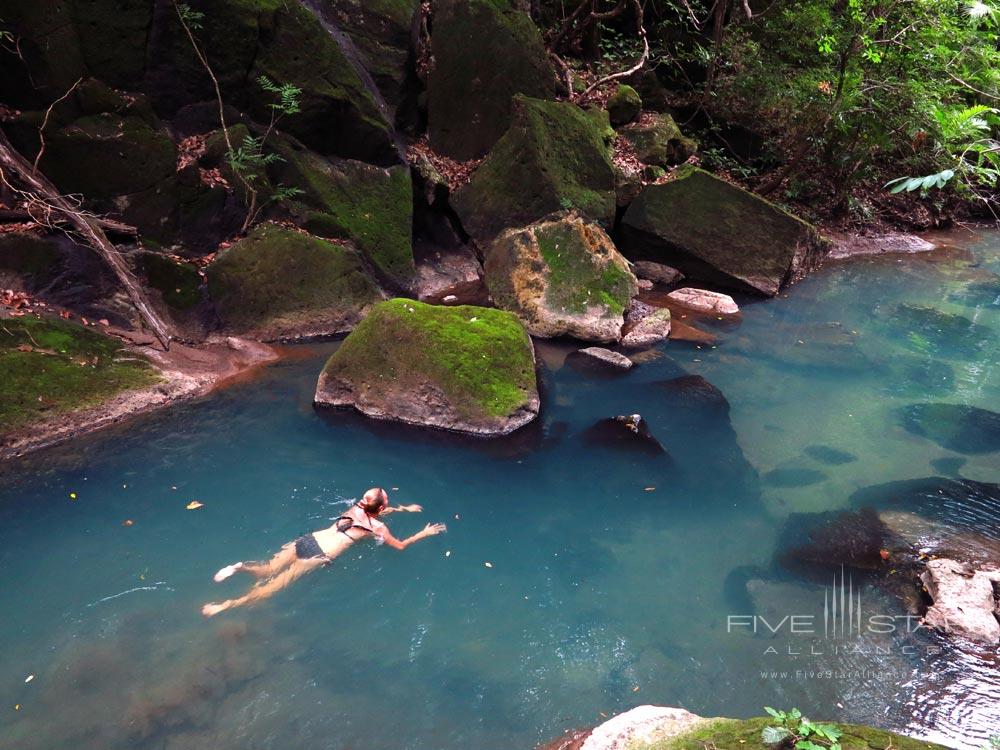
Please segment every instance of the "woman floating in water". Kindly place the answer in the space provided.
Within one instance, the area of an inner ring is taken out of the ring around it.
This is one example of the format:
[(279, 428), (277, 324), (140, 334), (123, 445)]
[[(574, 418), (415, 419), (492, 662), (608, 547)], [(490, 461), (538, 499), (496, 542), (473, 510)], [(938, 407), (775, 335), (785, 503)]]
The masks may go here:
[(421, 505), (389, 507), (387, 494), (382, 488), (372, 488), (365, 493), (362, 499), (341, 516), (328, 528), (308, 534), (286, 544), (267, 562), (239, 562), (222, 568), (213, 576), (216, 582), (223, 581), (239, 571), (249, 573), (260, 580), (245, 596), (216, 603), (204, 604), (201, 614), (210, 617), (225, 610), (268, 598), (306, 573), (328, 564), (355, 542), (370, 536), (376, 538), (395, 549), (401, 550), (417, 541), (447, 531), (444, 524), (429, 524), (421, 531), (401, 541), (393, 536), (386, 525), (376, 518), (396, 511), (421, 512)]

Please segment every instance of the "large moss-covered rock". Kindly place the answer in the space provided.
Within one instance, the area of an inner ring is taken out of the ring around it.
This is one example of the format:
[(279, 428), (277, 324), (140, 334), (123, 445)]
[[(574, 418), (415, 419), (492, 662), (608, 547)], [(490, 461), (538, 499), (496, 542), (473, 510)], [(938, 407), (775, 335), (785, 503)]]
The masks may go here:
[(500, 310), (472, 306), (440, 307), (404, 299), (394, 299), (375, 306), (328, 361), (318, 381), (315, 398), (316, 404), (352, 407), (371, 417), (483, 435), (506, 434), (530, 422), (538, 413), (539, 403), (532, 343), (516, 316)]
[(543, 101), (526, 97), (515, 97), (512, 124), (467, 184), (455, 193), (453, 204), (466, 231), (484, 248), (504, 228), (526, 225), (558, 210), (574, 208), (606, 226), (610, 226), (615, 216), (615, 182), (614, 171), (597, 121), (572, 104)]
[(348, 330), (360, 319), (367, 308), (382, 297), (380, 290), (367, 273), (358, 252), (349, 243), (339, 244), (275, 225), (265, 224), (254, 230), (249, 236), (222, 252), (207, 269), (209, 292), (217, 307), (219, 318), (226, 329), (266, 340), (330, 334)]
[(419, 0), (322, 0), (321, 5), (340, 29), (348, 34), (362, 55), (366, 67), (384, 97), (390, 105), (396, 106), (401, 101), (410, 71), (411, 39), (414, 17), (420, 6)]
[(608, 235), (598, 226), (574, 212), (555, 215), (524, 228), (505, 231), (492, 243), (485, 265), (486, 280), (494, 302), (501, 308), (515, 313), (532, 335), (543, 337), (570, 336), (587, 341), (614, 342), (620, 339), (624, 311), (637, 291), (637, 282), (626, 261), (617, 251)]
[(826, 252), (826, 244), (810, 224), (754, 195), (694, 167), (683, 166), (671, 182), (647, 186), (629, 207), (622, 221), (620, 245), (627, 256), (667, 263), (693, 278), (735, 289), (773, 296), (783, 287), (817, 266)]
[(134, 354), (125, 355), (120, 341), (96, 333), (78, 324), (63, 320), (23, 318), (4, 319), (0, 335), (0, 435), (75, 410), (97, 405), (124, 391), (151, 385), (160, 379), (155, 370), (142, 358)]
[(614, 94), (607, 100), (607, 110), (611, 124), (615, 126), (621, 126), (633, 121), (640, 114), (642, 107), (642, 99), (634, 88), (625, 84), (618, 86)]
[(638, 159), (646, 164), (665, 167), (682, 163), (697, 151), (697, 142), (683, 135), (670, 114), (651, 114), (638, 121), (627, 125), (618, 131), (634, 148)]
[(333, 158), (327, 159), (305, 148), (293, 139), (276, 139), (273, 144), (276, 151), (284, 159), (273, 166), (272, 182), (301, 189), (302, 193), (294, 199), (293, 211), (309, 231), (320, 236), (351, 239), (380, 274), (397, 286), (405, 286), (415, 274), (411, 243), (413, 199), (410, 172), (406, 166), (383, 168), (357, 161)]
[(554, 97), (558, 84), (548, 60), (539, 31), (528, 15), (516, 9), (509, 0), (440, 0), (434, 4), (432, 47), (434, 65), (428, 84), (428, 125), (431, 144), (439, 152), (463, 160), (482, 156), (501, 136), (511, 122), (511, 100), (517, 93), (542, 99)]

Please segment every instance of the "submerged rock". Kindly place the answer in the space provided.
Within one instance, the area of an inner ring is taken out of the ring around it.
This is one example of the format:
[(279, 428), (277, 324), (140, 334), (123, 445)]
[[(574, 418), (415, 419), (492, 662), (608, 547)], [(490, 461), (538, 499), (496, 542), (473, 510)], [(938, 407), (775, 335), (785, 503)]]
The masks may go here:
[(892, 533), (873, 508), (866, 507), (855, 511), (837, 511), (809, 514), (793, 514), (788, 517), (779, 547), (781, 562), (788, 567), (818, 570), (822, 576), (825, 570), (846, 567), (875, 572), (886, 564), (882, 551), (909, 547)]
[(637, 261), (633, 264), (636, 276), (642, 279), (646, 279), (661, 284), (668, 285), (679, 282), (684, 278), (683, 274), (679, 271), (669, 266), (651, 261)]
[(609, 98), (606, 106), (611, 126), (617, 127), (632, 122), (639, 114), (642, 108), (642, 100), (638, 92), (632, 87), (626, 84), (621, 84)]
[(808, 486), (822, 482), (829, 478), (824, 472), (806, 467), (778, 467), (764, 474), (762, 478), (765, 484), (775, 487), (784, 488), (795, 488)]
[(650, 455), (664, 455), (666, 451), (657, 439), (653, 436), (645, 419), (639, 413), (630, 415), (621, 415), (601, 420), (586, 430), (583, 436), (587, 442), (616, 449), (636, 451)]
[(933, 559), (926, 562), (926, 569), (921, 575), (921, 579), (933, 603), (928, 609), (924, 618), (924, 623), (950, 635), (958, 635), (974, 641), (992, 644), (1000, 643), (1000, 623), (998, 619), (998, 604), (993, 584), (1000, 584), (1000, 569), (977, 570), (972, 566), (948, 559)]
[(983, 307), (1000, 307), (1000, 275), (992, 274), (989, 279), (970, 283), (949, 295), (949, 300), (956, 302), (964, 306), (976, 308)]
[(856, 456), (850, 453), (830, 446), (822, 445), (810, 445), (803, 449), (804, 454), (822, 463), (830, 465), (840, 465), (853, 462), (858, 460)]
[(684, 288), (670, 292), (667, 296), (676, 303), (701, 313), (730, 315), (739, 313), (739, 307), (730, 295), (694, 288)]
[(698, 375), (686, 375), (655, 383), (661, 390), (669, 394), (674, 408), (681, 408), (716, 411), (728, 415), (730, 408), (729, 403), (722, 391), (702, 376)]
[(650, 114), (645, 116), (638, 122), (634, 122), (619, 129), (619, 134), (629, 142), (635, 150), (637, 158), (643, 163), (660, 167), (669, 167), (684, 162), (697, 151), (698, 145), (696, 141), (683, 135), (670, 114)]
[(549, 63), (542, 38), (531, 18), (508, 0), (438, 0), (434, 5), (433, 31), (431, 40), (434, 65), (428, 81), (428, 127), (430, 142), (436, 151), (460, 160), (482, 157), (496, 142), (512, 122), (512, 99), (519, 94), (542, 99), (553, 99), (558, 89), (558, 81)]
[(255, 229), (244, 239), (223, 251), (206, 270), (210, 295), (217, 306), (219, 317), (225, 329), (266, 340), (331, 334), (348, 330), (356, 324), (370, 305), (383, 298), (381, 291), (368, 274), (357, 250), (348, 243), (339, 244), (271, 224), (264, 224)]
[(614, 342), (620, 339), (624, 310), (637, 290), (636, 281), (625, 259), (618, 253), (608, 235), (598, 226), (574, 211), (555, 215), (521, 229), (507, 230), (491, 244), (484, 267), (486, 282), (495, 303), (501, 308), (515, 313), (532, 335), (546, 338), (565, 335), (588, 341)]
[(453, 205), (465, 230), (483, 248), (505, 228), (524, 226), (557, 211), (572, 208), (607, 227), (612, 224), (615, 214), (615, 175), (598, 121), (572, 104), (516, 96), (514, 100), (511, 124), (469, 181), (454, 194)]
[(622, 345), (629, 348), (642, 348), (649, 347), (667, 340), (671, 332), (671, 314), (669, 309), (658, 308), (626, 327), (625, 332), (621, 340)]
[(784, 286), (816, 267), (826, 251), (826, 245), (811, 225), (762, 199), (694, 167), (685, 166), (675, 171), (675, 178), (667, 183), (648, 185), (630, 206), (622, 221), (622, 247), (628, 256), (668, 263), (689, 276), (731, 288), (773, 296)]
[(572, 353), (568, 356), (575, 360), (579, 359), (606, 369), (610, 369), (622, 371), (627, 371), (633, 367), (633, 362), (623, 354), (599, 347), (587, 347)]
[(1000, 413), (971, 406), (937, 403), (921, 403), (903, 408), (901, 415), (902, 426), (909, 432), (927, 438), (947, 449), (966, 454), (986, 453), (1000, 450)]
[(996, 333), (990, 328), (974, 322), (964, 316), (947, 313), (932, 307), (902, 303), (896, 306), (885, 324), (900, 337), (907, 348), (920, 354), (947, 357), (974, 358), (996, 339)]
[(539, 401), (531, 340), (515, 316), (504, 311), (470, 306), (440, 307), (403, 299), (394, 299), (375, 306), (328, 361), (316, 384), (315, 403), (320, 405), (349, 406), (370, 417), (487, 436), (507, 434), (532, 421), (538, 415)]

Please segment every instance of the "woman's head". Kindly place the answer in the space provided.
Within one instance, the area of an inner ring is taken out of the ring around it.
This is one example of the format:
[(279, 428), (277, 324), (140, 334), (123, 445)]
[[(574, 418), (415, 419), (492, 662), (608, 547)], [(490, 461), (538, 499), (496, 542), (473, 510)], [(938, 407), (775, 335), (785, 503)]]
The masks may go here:
[(371, 488), (365, 492), (359, 504), (366, 513), (374, 516), (379, 514), (388, 504), (388, 496), (384, 489), (380, 488)]

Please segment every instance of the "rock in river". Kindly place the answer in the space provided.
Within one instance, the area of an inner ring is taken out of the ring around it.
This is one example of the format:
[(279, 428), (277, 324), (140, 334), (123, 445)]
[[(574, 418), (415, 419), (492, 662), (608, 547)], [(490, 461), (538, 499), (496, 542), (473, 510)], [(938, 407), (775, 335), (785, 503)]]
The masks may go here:
[(811, 225), (758, 197), (694, 167), (686, 165), (676, 170), (674, 179), (665, 183), (648, 185), (630, 206), (622, 221), (622, 247), (627, 256), (668, 263), (690, 277), (736, 289), (772, 296), (784, 286), (816, 267), (826, 252), (826, 244)]
[(633, 264), (637, 278), (645, 279), (653, 282), (667, 285), (681, 281), (684, 277), (680, 271), (669, 266), (651, 261), (637, 261)]
[(623, 354), (599, 347), (586, 347), (570, 354), (574, 361), (586, 362), (603, 369), (626, 371), (633, 367), (632, 361)]
[(986, 453), (1000, 450), (1000, 413), (972, 406), (937, 403), (920, 403), (903, 408), (901, 418), (903, 427), (909, 432), (930, 439), (943, 447), (960, 453), (971, 454)]
[(501, 308), (515, 313), (532, 335), (546, 338), (567, 335), (586, 341), (614, 342), (620, 339), (624, 310), (637, 290), (636, 281), (626, 261), (617, 251), (608, 235), (598, 226), (574, 211), (554, 215), (521, 229), (509, 230), (500, 235), (490, 247), (485, 266), (486, 281), (495, 303)]
[(666, 452), (660, 443), (652, 434), (645, 419), (640, 414), (621, 415), (601, 420), (589, 428), (583, 435), (588, 442), (618, 449), (632, 450), (649, 455), (662, 455)]
[(1000, 643), (1000, 623), (997, 619), (997, 599), (994, 593), (994, 584), (1000, 584), (1000, 569), (988, 569), (978, 570), (969, 565), (948, 559), (941, 558), (928, 561), (920, 578), (933, 602), (925, 615), (924, 622), (948, 634), (956, 634), (975, 641), (992, 644)]
[(487, 436), (507, 434), (532, 421), (538, 414), (539, 404), (534, 357), (530, 338), (516, 317), (504, 311), (471, 306), (439, 307), (404, 299), (393, 299), (375, 306), (329, 359), (316, 385), (315, 404), (351, 407), (370, 417)]
[(671, 314), (669, 309), (659, 307), (629, 326), (626, 330), (621, 342), (623, 346), (631, 348), (645, 348), (667, 340), (671, 332)]
[(693, 288), (682, 288), (669, 293), (668, 298), (683, 306), (702, 313), (729, 314), (739, 314), (739, 307), (731, 296), (716, 292)]

